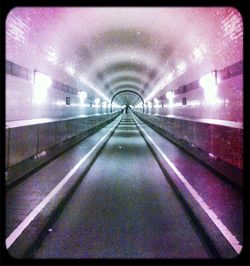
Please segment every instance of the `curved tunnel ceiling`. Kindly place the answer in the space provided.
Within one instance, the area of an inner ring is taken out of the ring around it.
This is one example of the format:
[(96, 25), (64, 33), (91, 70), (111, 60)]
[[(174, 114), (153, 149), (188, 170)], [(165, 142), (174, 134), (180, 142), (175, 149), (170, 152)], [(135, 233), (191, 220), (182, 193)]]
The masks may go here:
[(134, 106), (139, 102), (141, 102), (141, 99), (136, 95), (132, 93), (126, 92), (123, 93), (118, 95), (115, 99), (116, 101), (122, 105), (130, 105)]
[(118, 101), (122, 104), (120, 105), (131, 105), (135, 106), (138, 101), (140, 101), (141, 104), (144, 104), (144, 102), (143, 98), (137, 90), (133, 88), (124, 88), (122, 85), (118, 90), (118, 91), (116, 90), (111, 100), (111, 103), (117, 101)]
[[(143, 96), (146, 101), (164, 95), (167, 90), (177, 88), (216, 68), (221, 69), (242, 59), (242, 20), (238, 11), (233, 8), (116, 8), (85, 8), (14, 8), (9, 14), (6, 21), (6, 58), (18, 64), (41, 71), (55, 79), (81, 90), (85, 90), (88, 94), (100, 97), (104, 100), (110, 100), (115, 93), (122, 88), (132, 88)], [(120, 104), (135, 104), (140, 101), (136, 96), (130, 95), (120, 96), (118, 100)]]

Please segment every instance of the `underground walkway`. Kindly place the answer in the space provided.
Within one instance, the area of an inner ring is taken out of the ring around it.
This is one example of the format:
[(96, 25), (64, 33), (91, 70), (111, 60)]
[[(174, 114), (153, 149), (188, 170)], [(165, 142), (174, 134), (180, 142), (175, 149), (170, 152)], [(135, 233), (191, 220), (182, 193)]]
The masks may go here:
[[(63, 203), (56, 207), (52, 214), (45, 208), (41, 211), (39, 219), (29, 225), (21, 234), (21, 238), (26, 239), (21, 243), (25, 247), (25, 241), (31, 243), (21, 256), (37, 258), (211, 258), (219, 256), (217, 251), (209, 241), (206, 234), (197, 221), (192, 215), (184, 202), (180, 198), (169, 182), (140, 132), (138, 128), (138, 122), (130, 111), (121, 115), (113, 122), (77, 145), (70, 149), (28, 178), (18, 184), (7, 192), (6, 203), (6, 234), (10, 235), (14, 230), (74, 166), (101, 137), (110, 129), (115, 128), (111, 137), (93, 160), (87, 170), (80, 168), (77, 174), (77, 184), (70, 191), (65, 199), (65, 194), (60, 196)], [(241, 238), (241, 200), (240, 193), (226, 185), (221, 184), (214, 190), (215, 194), (227, 192), (227, 198), (229, 202), (233, 202), (235, 206), (227, 207), (227, 203), (220, 196), (214, 199), (217, 213), (225, 220), (227, 226), (237, 235)], [(196, 187), (205, 196), (204, 184), (210, 180), (209, 174), (204, 174), (204, 178), (200, 180), (200, 186), (196, 180)], [(18, 256), (21, 248), (15, 242), (10, 250), (11, 255)], [(237, 222), (233, 219), (228, 223), (230, 212), (235, 210), (239, 213)], [(152, 130), (151, 135), (156, 140), (155, 134)], [(175, 154), (170, 146), (171, 154)], [(220, 179), (213, 182), (221, 183)], [(139, 122), (145, 129), (145, 124)], [(169, 150), (164, 149), (167, 155)]]

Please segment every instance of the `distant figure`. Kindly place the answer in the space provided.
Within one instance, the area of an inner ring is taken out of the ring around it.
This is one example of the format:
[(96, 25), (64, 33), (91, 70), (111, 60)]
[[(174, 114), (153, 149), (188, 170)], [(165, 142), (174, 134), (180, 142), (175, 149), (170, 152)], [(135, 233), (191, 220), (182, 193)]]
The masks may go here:
[(125, 111), (127, 114), (128, 108), (128, 106), (125, 107)]

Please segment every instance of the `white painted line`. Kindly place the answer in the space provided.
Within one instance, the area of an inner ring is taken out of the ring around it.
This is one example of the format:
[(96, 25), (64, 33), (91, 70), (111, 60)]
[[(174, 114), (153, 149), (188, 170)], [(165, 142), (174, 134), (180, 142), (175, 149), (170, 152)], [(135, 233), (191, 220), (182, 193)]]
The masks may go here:
[(120, 121), (114, 125), (107, 133), (107, 134), (103, 136), (93, 148), (76, 164), (73, 168), (56, 186), (27, 216), (6, 239), (6, 248), (8, 249), (16, 240), (22, 233), (25, 229), (31, 222), (41, 211), (50, 201), (61, 189), (68, 181), (78, 169), (89, 157), (107, 137), (110, 133), (117, 125)]
[(213, 211), (213, 210), (209, 208), (209, 207), (198, 193), (187, 180), (180, 172), (176, 167), (160, 148), (146, 132), (139, 124), (136, 120), (134, 116), (135, 115), (132, 115), (136, 123), (145, 136), (150, 140), (153, 145), (159, 152), (167, 163), (179, 178), (186, 187), (193, 197), (199, 204), (213, 222), (219, 230), (238, 254), (242, 251), (242, 246), (237, 239), (231, 232), (222, 222)]

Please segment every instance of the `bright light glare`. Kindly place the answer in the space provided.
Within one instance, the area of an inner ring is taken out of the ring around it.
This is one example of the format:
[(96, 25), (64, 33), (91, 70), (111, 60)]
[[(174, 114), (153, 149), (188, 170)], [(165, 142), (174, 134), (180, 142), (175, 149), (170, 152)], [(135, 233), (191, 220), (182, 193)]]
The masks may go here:
[(199, 83), (201, 87), (206, 88), (213, 87), (217, 84), (216, 83), (214, 72), (210, 73), (209, 73), (200, 78)]
[(103, 109), (104, 108), (108, 107), (107, 106), (107, 102), (106, 101), (102, 102)]
[(84, 106), (82, 105), (84, 105), (84, 101), (87, 97), (87, 93), (84, 91), (79, 91), (78, 94), (80, 98), (80, 105)]
[(168, 91), (165, 96), (166, 96), (166, 97), (168, 100), (169, 104), (167, 105), (172, 106), (173, 106), (174, 92), (172, 91)]
[(154, 98), (154, 103), (156, 108), (162, 107), (161, 106), (160, 101), (156, 98)]
[(166, 79), (168, 83), (172, 81), (173, 77), (173, 72), (171, 73), (169, 73), (167, 77), (166, 78)]
[(197, 48), (196, 48), (193, 50), (193, 54), (196, 58), (200, 59), (202, 56), (202, 52)]
[(220, 75), (219, 77), (217, 74), (216, 81), (217, 86), (221, 81)]
[(169, 99), (173, 99), (174, 97), (174, 92), (172, 91), (168, 91), (166, 94), (166, 98)]
[(35, 73), (34, 86), (34, 92), (33, 99), (35, 103), (40, 104), (44, 103), (46, 100), (47, 92), (48, 88), (52, 85), (52, 79), (48, 76), (42, 73), (36, 71)]
[(150, 109), (152, 106), (152, 105), (151, 101), (148, 101), (147, 104)]
[(142, 102), (138, 103), (135, 107), (136, 108), (142, 108), (143, 106)]
[(183, 61), (177, 65), (178, 72), (181, 74), (184, 73), (187, 67), (186, 63)]
[(36, 88), (42, 89), (46, 89), (52, 85), (52, 79), (48, 76), (44, 74), (39, 72), (35, 72), (35, 84)]
[(205, 100), (207, 103), (212, 104), (214, 103), (214, 105), (217, 101), (217, 88), (218, 87), (214, 86), (209, 88), (208, 87), (204, 88), (204, 92)]
[(98, 108), (99, 107), (100, 99), (101, 98), (95, 98), (95, 107)]
[(71, 75), (72, 76), (74, 76), (76, 72), (76, 71), (73, 64), (67, 63), (66, 64), (65, 69), (67, 73)]
[(188, 105), (193, 106), (200, 106), (201, 104), (202, 103), (198, 100), (191, 100), (193, 101), (188, 101)]
[(92, 82), (89, 82), (88, 78), (82, 74), (79, 78), (80, 81), (86, 86), (93, 90), (100, 96), (105, 100), (107, 101), (111, 101), (110, 100), (103, 92), (99, 90), (92, 84), (90, 83)]
[(113, 107), (116, 108), (120, 108), (122, 106), (116, 103), (113, 103)]
[(154, 90), (145, 98), (145, 102), (147, 102), (147, 101), (152, 99), (156, 94), (158, 92), (166, 87), (166, 85), (173, 81), (174, 72), (172, 72), (170, 73), (158, 82)]
[(85, 99), (87, 98), (87, 93), (85, 91), (81, 91), (78, 93), (80, 98)]
[(200, 78), (199, 82), (200, 86), (204, 89), (204, 93), (205, 101), (210, 104), (214, 104), (216, 103), (218, 98), (217, 97), (217, 87), (215, 75), (215, 72), (213, 72), (207, 74), (201, 78)]
[(165, 95), (169, 102), (169, 105), (173, 105), (174, 93), (173, 91), (169, 91), (165, 94), (167, 95)]
[(196, 61), (200, 63), (204, 58), (204, 56), (202, 52), (199, 48), (195, 48), (193, 51), (193, 53), (195, 60)]

